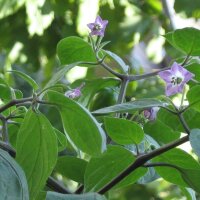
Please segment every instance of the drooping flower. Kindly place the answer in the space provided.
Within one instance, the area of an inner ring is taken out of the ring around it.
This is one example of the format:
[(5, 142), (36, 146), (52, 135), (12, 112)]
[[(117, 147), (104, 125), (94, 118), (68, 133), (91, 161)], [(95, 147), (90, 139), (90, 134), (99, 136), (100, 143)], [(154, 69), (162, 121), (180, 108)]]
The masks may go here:
[(72, 99), (79, 97), (82, 95), (81, 91), (82, 87), (86, 84), (82, 83), (81, 86), (78, 87), (74, 89), (70, 90), (66, 92), (65, 91), (65, 96)]
[(160, 72), (158, 74), (166, 83), (166, 88), (165, 90), (166, 96), (170, 96), (177, 93), (181, 93), (183, 90), (185, 84), (194, 77), (194, 74), (193, 74), (184, 68), (180, 65), (177, 63), (175, 61), (171, 67), (171, 69)]
[(156, 119), (157, 113), (159, 109), (159, 107), (155, 107), (145, 110), (144, 111), (144, 117), (149, 120), (152, 121)]
[(91, 33), (91, 35), (104, 36), (105, 29), (108, 23), (108, 20), (101, 20), (103, 19), (99, 16), (97, 16), (94, 23), (91, 23), (87, 24), (88, 27), (91, 31), (90, 35)]

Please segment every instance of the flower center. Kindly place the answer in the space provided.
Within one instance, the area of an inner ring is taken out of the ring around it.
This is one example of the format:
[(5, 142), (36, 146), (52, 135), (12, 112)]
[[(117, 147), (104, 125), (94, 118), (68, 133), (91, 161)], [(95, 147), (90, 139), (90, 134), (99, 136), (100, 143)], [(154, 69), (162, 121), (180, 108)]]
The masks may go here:
[(171, 83), (174, 85), (177, 85), (181, 83), (183, 79), (180, 77), (172, 77)]
[(95, 24), (94, 29), (95, 30), (101, 30), (102, 26), (99, 24)]

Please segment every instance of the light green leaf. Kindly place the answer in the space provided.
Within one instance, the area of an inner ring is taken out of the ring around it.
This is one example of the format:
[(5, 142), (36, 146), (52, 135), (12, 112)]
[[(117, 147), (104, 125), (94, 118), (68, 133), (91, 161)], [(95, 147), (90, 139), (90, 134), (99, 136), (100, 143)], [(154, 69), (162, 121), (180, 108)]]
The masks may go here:
[(168, 41), (173, 46), (184, 53), (188, 55), (195, 56), (199, 56), (200, 54), (200, 30), (193, 28), (185, 28), (181, 29), (178, 29), (173, 32), (167, 33), (165, 36)]
[[(101, 156), (94, 158), (91, 159), (88, 164), (86, 168), (84, 183), (85, 189), (86, 192), (93, 191), (98, 191), (104, 187), (102, 186), (104, 186), (112, 180), (124, 170), (131, 164), (135, 161), (135, 157), (134, 156), (131, 152), (120, 146), (109, 146), (106, 152)], [(118, 184), (114, 187), (116, 188), (123, 187), (133, 183), (137, 181), (140, 177), (146, 173), (146, 169), (144, 168), (139, 168), (133, 172)]]
[(58, 108), (60, 112), (62, 120), (66, 135), (67, 135), (69, 140), (77, 147), (84, 152), (88, 153), (90, 155), (98, 155), (102, 153), (105, 149), (106, 147), (105, 138), (105, 134), (99, 123), (96, 120), (90, 113), (89, 111), (78, 103), (68, 98), (63, 95), (56, 92), (50, 91), (48, 93), (48, 101), (51, 103), (55, 104)]
[(28, 83), (29, 83), (30, 87), (31, 85), (35, 91), (39, 88), (38, 84), (34, 81), (36, 80), (34, 80), (29, 76), (26, 74), (20, 71), (14, 70), (10, 70), (12, 71), (7, 71), (9, 72), (17, 74), (19, 76)]
[(85, 160), (78, 158), (70, 156), (63, 156), (59, 157), (56, 165), (55, 170), (64, 176), (77, 182), (82, 183), (84, 182), (84, 175), (87, 164), (87, 162)]
[(0, 98), (3, 100), (11, 100), (12, 99), (12, 95), (11, 88), (6, 84), (0, 84), (0, 92), (1, 90), (0, 94)]
[(192, 129), (189, 136), (190, 143), (194, 151), (198, 156), (199, 158), (200, 156), (200, 129)]
[(127, 120), (118, 118), (105, 117), (104, 119), (105, 127), (106, 130), (108, 135), (112, 138), (112, 140), (119, 144), (125, 145), (126, 144), (138, 144), (142, 141), (144, 137), (144, 133), (141, 127), (136, 123), (132, 121)]
[(94, 114), (106, 114), (118, 112), (128, 112), (130, 113), (136, 110), (145, 109), (153, 107), (166, 107), (168, 104), (159, 100), (153, 99), (140, 99), (142, 100), (137, 100), (130, 102), (119, 104), (112, 106), (100, 109), (93, 112), (91, 113)]
[(18, 200), (28, 200), (29, 198), (28, 186), (27, 183), (25, 175), (22, 169), (21, 168), (11, 156), (6, 152), (0, 149), (0, 195), (0, 199), (3, 200), (13, 199)]
[(90, 44), (86, 42), (82, 39), (78, 37), (73, 36), (62, 39), (58, 44), (57, 47), (57, 53), (59, 58), (62, 65), (70, 64), (76, 62), (82, 61), (83, 62), (96, 62), (95, 54), (94, 53)]
[(57, 139), (53, 128), (50, 123), (44, 115), (40, 113), (36, 113), (31, 110), (29, 110), (26, 115), (18, 133), (17, 140), (16, 155), (16, 159), (25, 172), (27, 179), (29, 187), (30, 198), (33, 199), (36, 197), (39, 192), (45, 185), (46, 181), (48, 177), (51, 173), (56, 163), (57, 157)]
[(105, 197), (100, 195), (96, 193), (88, 193), (76, 195), (77, 194), (71, 194), (73, 195), (67, 194), (62, 194), (54, 192), (47, 192), (47, 195), (46, 200), (56, 200), (54, 199), (59, 200), (106, 200), (106, 198)]

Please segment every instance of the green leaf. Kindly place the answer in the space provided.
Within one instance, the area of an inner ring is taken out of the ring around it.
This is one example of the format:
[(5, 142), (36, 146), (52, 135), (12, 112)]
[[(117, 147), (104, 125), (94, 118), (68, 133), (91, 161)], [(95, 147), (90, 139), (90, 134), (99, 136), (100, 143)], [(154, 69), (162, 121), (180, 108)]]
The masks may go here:
[(50, 91), (49, 90), (48, 95), (49, 102), (55, 104), (59, 109), (66, 134), (71, 142), (81, 150), (84, 152), (88, 153), (90, 155), (98, 155), (102, 153), (102, 151), (104, 151), (106, 147), (105, 140), (105, 134), (99, 123), (96, 120), (90, 113), (89, 111), (78, 103), (68, 98), (63, 95), (56, 92)]
[(51, 173), (56, 163), (57, 157), (57, 139), (53, 128), (50, 123), (44, 115), (40, 113), (36, 113), (31, 110), (29, 110), (26, 115), (18, 133), (17, 140), (16, 155), (16, 159), (25, 172), (27, 179), (29, 187), (30, 198), (33, 199), (36, 197), (39, 192), (44, 186), (48, 177)]
[(196, 198), (195, 191), (194, 190), (190, 188), (180, 187), (180, 188), (182, 192), (186, 198), (188, 200), (198, 200)]
[(126, 144), (138, 144), (142, 141), (144, 137), (144, 133), (141, 127), (136, 123), (132, 121), (127, 120), (118, 118), (105, 117), (104, 119), (105, 127), (106, 130), (108, 135), (112, 138), (113, 141), (119, 144), (125, 145)]
[(70, 64), (76, 62), (82, 61), (83, 62), (96, 62), (95, 54), (94, 53), (90, 44), (86, 42), (82, 39), (78, 37), (73, 36), (62, 39), (58, 44), (57, 47), (57, 53), (59, 58), (62, 65)]
[(63, 78), (68, 71), (79, 64), (80, 64), (80, 62), (76, 62), (78, 63), (75, 63), (68, 65), (64, 67), (56, 73), (53, 75), (53, 76), (49, 81), (44, 88), (45, 89), (46, 89), (54, 85)]
[(62, 194), (54, 192), (47, 192), (47, 195), (46, 200), (56, 200), (54, 199), (59, 200), (106, 200), (106, 198), (105, 197), (100, 195), (96, 193), (88, 193), (76, 195), (77, 194)]
[(194, 79), (198, 81), (200, 81), (200, 64), (198, 63), (193, 63), (189, 65), (188, 65), (186, 69), (188, 70), (195, 75)]
[(198, 156), (199, 158), (200, 156), (200, 144), (199, 146), (200, 142), (200, 129), (192, 129), (189, 136), (190, 143), (194, 151)]
[(0, 196), (1, 196), (0, 199), (3, 200), (9, 199), (22, 200), (28, 200), (29, 198), (28, 186), (27, 183), (25, 175), (22, 169), (21, 168), (13, 158), (6, 152), (0, 149)]
[(198, 111), (200, 111), (200, 94), (199, 96), (200, 90), (200, 85), (197, 85), (193, 87), (188, 91), (187, 96), (187, 98), (189, 102), (189, 104), (193, 104), (192, 107)]
[(139, 100), (136, 100), (131, 102), (119, 104), (112, 106), (100, 109), (93, 112), (91, 113), (94, 114), (106, 114), (118, 112), (131, 112), (136, 110), (145, 109), (153, 107), (166, 107), (167, 105), (167, 103), (159, 100), (153, 99), (143, 99)]
[(152, 122), (152, 121), (147, 122), (144, 126), (144, 132), (152, 137), (157, 141), (160, 143), (168, 143), (177, 139), (180, 137), (180, 132), (176, 132), (174, 131), (169, 127), (159, 120), (157, 118), (157, 120)]
[[(164, 166), (155, 168), (159, 175), (165, 179), (166, 180), (175, 184), (186, 187), (191, 187), (191, 184), (188, 184), (189, 181), (191, 181), (190, 178), (192, 179), (195, 178), (194, 183), (195, 182), (197, 178), (199, 185), (199, 189), (200, 187), (200, 181), (199, 183), (200, 178), (200, 166), (197, 162), (192, 156), (180, 149), (173, 149), (157, 157), (152, 160), (153, 162), (162, 163), (166, 163), (171, 164), (177, 166), (178, 169), (173, 168)], [(187, 177), (189, 176), (189, 172), (193, 173), (191, 174), (197, 173), (199, 174), (196, 178), (194, 177)], [(184, 180), (188, 179), (188, 181)], [(194, 187), (191, 188), (195, 189)]]
[(35, 91), (39, 88), (38, 84), (35, 82), (36, 81), (31, 78), (31, 77), (24, 73), (20, 71), (14, 70), (9, 70), (11, 71), (7, 71), (9, 72), (17, 74), (19, 76), (28, 83), (29, 83), (30, 87), (31, 85)]
[(12, 94), (11, 89), (8, 85), (4, 84), (0, 84), (0, 92), (1, 90), (0, 94), (0, 98), (3, 100), (11, 100), (12, 98)]
[[(131, 164), (135, 161), (135, 157), (134, 156), (131, 152), (120, 146), (109, 146), (106, 152), (101, 156), (94, 158), (91, 159), (88, 164), (86, 168), (84, 183), (85, 189), (86, 192), (93, 191), (98, 191), (117, 176)], [(133, 172), (118, 184), (115, 186), (116, 188), (123, 187), (127, 185), (131, 184), (137, 181), (141, 176), (145, 174), (147, 170), (144, 168), (139, 168)]]
[(84, 81), (85, 83), (85, 84), (83, 88), (81, 89), (82, 95), (79, 97), (78, 102), (80, 102), (83, 106), (87, 107), (90, 102), (90, 101), (98, 91), (102, 89), (107, 87), (118, 86), (120, 82), (118, 79), (114, 78), (97, 78), (99, 79), (87, 80), (79, 80), (72, 84), (71, 87), (74, 88), (80, 86)]
[(113, 60), (117, 61), (116, 62), (122, 70), (124, 73), (128, 73), (129, 68), (128, 64), (127, 66), (126, 64), (119, 56), (114, 53), (110, 51), (105, 50), (102, 52), (105, 52), (108, 56), (109, 54), (109, 58), (110, 56)]
[(61, 156), (60, 158), (59, 156), (55, 169), (55, 171), (59, 172), (59, 173), (68, 178), (77, 182), (82, 183), (84, 182), (84, 175), (87, 164), (87, 162), (85, 160), (78, 158), (70, 156)]
[(67, 144), (67, 139), (65, 135), (61, 132), (58, 130), (54, 128), (54, 130), (57, 136), (58, 146), (58, 152), (63, 151), (65, 148), (66, 150)]
[(178, 29), (173, 32), (167, 33), (165, 36), (169, 43), (177, 49), (188, 55), (195, 56), (199, 56), (200, 54), (200, 30), (193, 28), (184, 28), (182, 29)]

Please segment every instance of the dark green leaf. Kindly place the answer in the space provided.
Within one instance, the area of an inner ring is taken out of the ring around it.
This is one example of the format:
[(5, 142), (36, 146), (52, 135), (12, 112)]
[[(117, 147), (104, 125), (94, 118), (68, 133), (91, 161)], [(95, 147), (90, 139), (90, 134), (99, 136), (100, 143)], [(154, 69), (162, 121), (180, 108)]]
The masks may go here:
[(194, 151), (198, 156), (199, 158), (200, 156), (200, 129), (192, 129), (189, 136), (190, 143)]
[(157, 141), (160, 143), (168, 143), (174, 140), (179, 138), (181, 133), (173, 131), (172, 129), (159, 120), (157, 119), (156, 121), (150, 122), (152, 121), (147, 122), (144, 126), (144, 132), (152, 137)]
[(36, 81), (31, 78), (31, 77), (24, 73), (20, 71), (14, 70), (12, 70), (7, 72), (11, 72), (17, 74), (19, 76), (28, 83), (29, 83), (30, 87), (31, 85), (35, 91), (39, 88), (38, 84), (35, 82)]
[(72, 36), (63, 39), (58, 43), (57, 48), (57, 53), (61, 63), (63, 65), (69, 64), (81, 61), (86, 62), (96, 62), (95, 54), (94, 53), (90, 44), (89, 44), (79, 37)]
[(189, 104), (193, 104), (192, 107), (198, 111), (200, 111), (200, 94), (199, 96), (200, 92), (200, 85), (197, 85), (193, 87), (188, 91), (187, 96), (187, 98), (189, 102)]
[[(85, 190), (86, 192), (91, 191), (98, 191), (124, 170), (132, 163), (136, 160), (133, 154), (129, 151), (119, 146), (109, 146), (107, 150), (103, 155), (96, 158), (92, 158), (89, 162), (86, 169), (84, 182)], [(122, 187), (133, 183), (137, 181), (140, 177), (146, 173), (146, 169), (144, 168), (139, 168), (133, 172), (118, 184), (116, 185), (117, 189), (118, 187)]]
[(54, 128), (54, 130), (57, 136), (58, 146), (58, 152), (63, 151), (65, 148), (66, 150), (67, 144), (67, 139), (65, 135), (61, 132), (58, 130)]
[(72, 143), (83, 151), (91, 155), (98, 155), (102, 153), (102, 151), (104, 151), (106, 147), (105, 140), (105, 134), (99, 123), (96, 120), (91, 114), (89, 114), (91, 113), (78, 103), (68, 98), (63, 95), (56, 92), (52, 91), (48, 92), (48, 97), (50, 102), (58, 106), (66, 133), (70, 139)]
[(56, 163), (57, 157), (57, 139), (53, 128), (50, 123), (44, 115), (40, 113), (35, 113), (31, 110), (29, 110), (25, 117), (23, 122), (18, 133), (17, 140), (16, 155), (16, 159), (21, 166), (24, 170), (26, 175), (29, 187), (30, 198), (33, 199), (37, 196), (38, 193), (44, 186), (48, 177), (51, 173)]
[(187, 65), (187, 70), (188, 70), (194, 74), (195, 75), (194, 79), (198, 81), (200, 81), (200, 64), (198, 63), (194, 63), (190, 64), (188, 67)]
[(77, 182), (82, 183), (84, 182), (84, 175), (87, 164), (87, 162), (85, 160), (70, 156), (62, 156), (60, 157), (59, 157), (56, 165), (55, 170), (64, 176)]
[[(180, 149), (173, 149), (153, 159), (153, 162), (162, 163), (166, 163), (171, 164), (177, 166), (178, 169), (173, 168), (164, 166), (155, 168), (159, 175), (165, 179), (166, 180), (175, 184), (186, 187), (191, 187), (191, 184), (187, 184), (191, 178), (191, 179), (195, 179), (194, 182), (197, 181), (199, 185), (199, 189), (200, 187), (200, 181), (199, 183), (200, 178), (200, 166), (197, 162), (192, 156)], [(196, 176), (192, 177), (189, 178), (189, 172), (193, 173), (191, 174), (197, 173), (199, 174), (196, 178), (194, 177)], [(187, 183), (185, 180), (188, 178), (188, 179)], [(195, 189), (194, 186), (193, 189)]]
[(117, 63), (124, 73), (127, 73), (129, 69), (129, 66), (127, 65), (126, 64), (119, 56), (114, 53), (110, 51), (104, 50), (104, 52), (117, 62)]
[(153, 99), (143, 99), (139, 100), (136, 100), (131, 102), (119, 104), (112, 106), (100, 109), (93, 112), (91, 113), (96, 114), (106, 114), (118, 112), (131, 112), (136, 110), (145, 109), (153, 107), (166, 107), (167, 105), (167, 103), (159, 100)]
[(11, 156), (6, 152), (0, 149), (0, 195), (0, 199), (3, 200), (9, 200), (13, 199), (18, 200), (28, 200), (29, 198), (28, 186), (27, 183), (25, 175), (22, 169), (21, 168)]
[(100, 195), (96, 193), (88, 193), (76, 195), (77, 194), (71, 194), (73, 195), (67, 194), (62, 194), (54, 192), (47, 192), (47, 195), (46, 200), (56, 200), (54, 199), (59, 200), (106, 200), (106, 198), (105, 197)]
[(178, 29), (173, 32), (167, 33), (165, 36), (168, 41), (173, 46), (184, 53), (188, 55), (195, 56), (199, 56), (200, 54), (200, 30), (193, 28), (185, 28), (181, 29)]
[(104, 119), (105, 127), (106, 130), (108, 135), (112, 138), (112, 140), (119, 144), (125, 145), (126, 144), (138, 144), (142, 141), (144, 137), (144, 133), (141, 127), (136, 123), (132, 121), (127, 120), (118, 118), (105, 117)]

